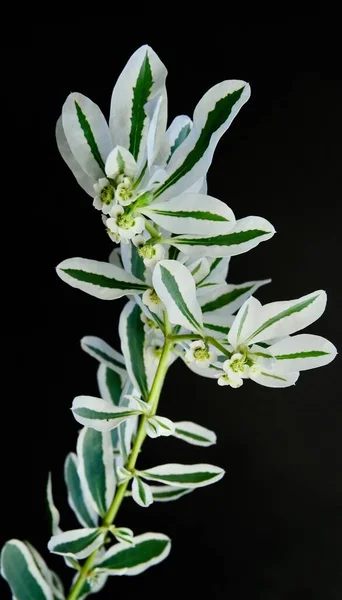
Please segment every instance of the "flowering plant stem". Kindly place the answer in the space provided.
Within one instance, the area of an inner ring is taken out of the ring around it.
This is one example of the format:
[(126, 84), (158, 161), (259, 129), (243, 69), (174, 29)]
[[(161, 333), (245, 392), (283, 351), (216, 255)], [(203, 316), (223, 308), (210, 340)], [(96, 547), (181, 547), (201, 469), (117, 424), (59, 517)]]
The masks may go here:
[[(152, 414), (155, 414), (158, 406), (160, 396), (168, 368), (168, 361), (169, 353), (173, 344), (170, 338), (171, 327), (166, 312), (164, 315), (165, 341), (147, 403), (152, 406)], [(87, 559), (80, 570), (79, 575), (69, 593), (67, 600), (77, 600), (89, 574), (94, 564), (99, 548), (97, 548)], [(114, 521), (124, 499), (129, 482), (129, 480), (119, 485), (115, 494), (111, 505), (103, 520), (103, 527), (108, 528)], [(145, 428), (147, 416), (143, 415), (141, 418), (136, 438), (126, 465), (126, 469), (133, 472), (136, 464), (136, 462), (146, 436), (146, 432)]]

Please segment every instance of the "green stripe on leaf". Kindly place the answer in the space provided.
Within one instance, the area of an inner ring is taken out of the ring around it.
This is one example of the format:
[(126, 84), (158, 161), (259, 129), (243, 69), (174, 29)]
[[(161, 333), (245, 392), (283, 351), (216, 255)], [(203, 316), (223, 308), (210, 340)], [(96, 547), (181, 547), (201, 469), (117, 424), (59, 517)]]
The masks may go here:
[(315, 358), (317, 357), (329, 355), (329, 353), (328, 352), (320, 351), (304, 351), (302, 352), (279, 355), (275, 355), (276, 360), (285, 360), (298, 359)]
[(170, 154), (167, 160), (167, 164), (168, 164), (172, 156), (175, 151), (183, 142), (189, 134), (191, 130), (191, 126), (189, 122), (181, 129), (170, 150)]
[(96, 273), (92, 273), (78, 269), (60, 269), (71, 277), (77, 280), (94, 285), (106, 288), (126, 290), (127, 289), (133, 289), (139, 291), (145, 291), (148, 286), (141, 284), (134, 283), (125, 281), (122, 281), (112, 278)]
[(243, 92), (244, 86), (220, 99), (215, 105), (212, 111), (208, 113), (206, 122), (194, 147), (186, 157), (184, 161), (156, 192), (155, 197), (157, 197), (174, 184), (191, 170), (202, 157), (208, 148), (212, 136), (227, 120), (234, 106), (238, 102)]
[(90, 125), (88, 121), (79, 104), (74, 100), (75, 104), (76, 110), (79, 123), (82, 130), (87, 143), (95, 160), (103, 172), (105, 173), (105, 164), (103, 160), (98, 147)]
[(234, 301), (242, 295), (250, 291), (253, 286), (249, 286), (247, 287), (234, 289), (227, 293), (223, 294), (214, 300), (206, 304), (201, 307), (203, 313), (216, 310), (225, 306), (229, 304)]
[(229, 222), (229, 219), (217, 214), (213, 213), (209, 211), (177, 211), (157, 210), (153, 210), (153, 206), (152, 208), (153, 213), (160, 215), (172, 217), (177, 218), (191, 218), (199, 220), (203, 220), (223, 222)]
[(320, 295), (317, 295), (313, 297), (299, 303), (281, 312), (269, 319), (258, 328), (247, 340), (252, 340), (252, 339), (277, 322), (294, 314), (299, 313), (306, 308), (312, 304)]
[(186, 318), (196, 329), (201, 330), (201, 326), (194, 317), (185, 302), (183, 297), (181, 293), (177, 282), (174, 276), (170, 272), (170, 271), (163, 266), (160, 266), (161, 276), (162, 281), (171, 297), (179, 309)]
[(131, 127), (129, 141), (129, 150), (135, 159), (137, 160), (139, 153), (142, 137), (145, 119), (147, 118), (144, 107), (148, 100), (153, 84), (152, 72), (148, 54), (146, 53), (136, 82), (136, 86), (133, 89), (133, 97), (131, 117)]
[(205, 246), (230, 246), (242, 244), (257, 238), (272, 233), (267, 231), (255, 229), (255, 230), (242, 231), (228, 234), (224, 234), (210, 237), (204, 237), (188, 238), (175, 236), (175, 237), (168, 240), (169, 243), (175, 243), (178, 245)]

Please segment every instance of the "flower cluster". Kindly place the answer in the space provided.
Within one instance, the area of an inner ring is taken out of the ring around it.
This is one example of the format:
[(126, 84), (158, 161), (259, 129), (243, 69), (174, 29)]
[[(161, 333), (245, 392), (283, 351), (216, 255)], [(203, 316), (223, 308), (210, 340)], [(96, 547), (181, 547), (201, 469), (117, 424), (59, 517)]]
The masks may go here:
[[(109, 575), (135, 575), (164, 559), (170, 551), (170, 539), (163, 534), (147, 533), (135, 536), (130, 528), (114, 525), (121, 502), (128, 495), (143, 508), (155, 501), (172, 501), (199, 487), (217, 482), (225, 472), (212, 464), (182, 465), (173, 463), (137, 470), (136, 463), (145, 437), (171, 436), (203, 447), (216, 443), (215, 433), (190, 421), (175, 422), (157, 413), (160, 392), (167, 370), (179, 358), (195, 373), (216, 380), (218, 385), (238, 389), (247, 378), (267, 387), (286, 387), (295, 384), (301, 371), (329, 364), (337, 354), (334, 345), (314, 334), (295, 334), (319, 319), (326, 306), (326, 294), (322, 289), (297, 299), (261, 305), (254, 294), (271, 280), (227, 283), (230, 258), (246, 252), (275, 235), (274, 227), (265, 219), (256, 215), (236, 219), (233, 210), (220, 200), (207, 194), (206, 177), (217, 143), (251, 94), (248, 83), (238, 80), (226, 80), (212, 87), (197, 104), (193, 117), (177, 116), (167, 128), (166, 68), (152, 49), (146, 45), (134, 52), (115, 85), (111, 100), (109, 126), (99, 107), (80, 93), (69, 94), (56, 127), (58, 150), (81, 186), (93, 199), (93, 205), (100, 213), (107, 233), (115, 245), (107, 262), (80, 258), (67, 259), (58, 265), (57, 272), (62, 281), (100, 299), (113, 300), (127, 295), (128, 301), (120, 314), (119, 329), (122, 355), (97, 337), (83, 337), (82, 348), (101, 363), (98, 370), (99, 397), (77, 395), (72, 404), (73, 416), (83, 427), (78, 437), (77, 452), (66, 457), (65, 474), (69, 503), (82, 528), (62, 533), (49, 479), (47, 496), (51, 514), (52, 532), (49, 551), (62, 555), (69, 566), (77, 571), (67, 600), (77, 600), (102, 589)], [(7, 543), (2, 554), (2, 572), (17, 600), (32, 597), (65, 600), (63, 585), (31, 545), (14, 540)]]

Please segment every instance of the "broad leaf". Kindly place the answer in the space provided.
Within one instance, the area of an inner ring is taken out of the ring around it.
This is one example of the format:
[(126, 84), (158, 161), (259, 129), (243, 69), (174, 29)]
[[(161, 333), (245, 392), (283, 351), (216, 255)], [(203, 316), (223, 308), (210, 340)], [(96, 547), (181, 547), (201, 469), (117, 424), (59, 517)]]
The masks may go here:
[(189, 443), (194, 445), (207, 447), (216, 444), (216, 434), (212, 431), (194, 423), (186, 421), (174, 423), (175, 427), (174, 431), (173, 436), (183, 440)]
[(196, 287), (194, 279), (190, 272), (185, 266), (178, 262), (173, 260), (163, 260), (158, 263), (155, 268), (153, 274), (153, 284), (156, 292), (165, 305), (171, 323), (175, 325), (180, 325), (188, 329), (197, 333), (202, 331), (202, 316), (200, 307), (196, 297)]
[(119, 425), (123, 421), (135, 415), (141, 414), (141, 411), (134, 406), (133, 405), (127, 408), (123, 407), (117, 407), (112, 405), (107, 401), (102, 399), (89, 396), (78, 396), (73, 400), (72, 411), (76, 420), (83, 425), (99, 432), (108, 432)]
[(132, 484), (132, 496), (134, 501), (139, 505), (143, 507), (147, 507), (153, 503), (152, 493), (149, 486), (138, 477), (134, 477)]
[(157, 533), (145, 533), (134, 538), (134, 546), (128, 547), (126, 543), (120, 543), (115, 545), (107, 551), (103, 557), (97, 562), (95, 572), (103, 572), (109, 575), (138, 575), (150, 567), (159, 563), (167, 557), (170, 551), (171, 545), (171, 540), (165, 535)]
[(81, 482), (83, 492), (86, 494), (87, 500), (91, 505), (94, 511), (102, 517), (104, 517), (108, 510), (114, 497), (116, 481), (115, 478), (112, 442), (110, 432), (98, 432), (91, 429), (84, 428), (79, 435), (77, 445), (77, 453), (79, 464), (78, 470)]
[(42, 575), (33, 557), (26, 544), (18, 540), (14, 539), (7, 542), (4, 546), (1, 553), (1, 575), (8, 583), (11, 589), (13, 596), (16, 600), (53, 600), (53, 593), (49, 585)]
[(71, 258), (64, 261), (57, 266), (57, 273), (61, 279), (72, 287), (79, 289), (97, 298), (105, 300), (111, 300), (119, 298), (125, 295), (132, 295), (144, 292), (148, 286), (137, 278), (121, 269), (109, 263), (79, 258)]
[(337, 351), (334, 345), (323, 337), (309, 334), (300, 334), (295, 336), (286, 338), (270, 346), (267, 351), (274, 356), (278, 363), (277, 367), (287, 372), (299, 371), (306, 370), (323, 366), (329, 363), (335, 358)]
[(83, 492), (81, 480), (78, 471), (78, 459), (76, 454), (70, 453), (66, 459), (64, 467), (64, 474), (68, 495), (68, 502), (76, 517), (82, 526), (87, 527), (96, 527), (98, 524), (98, 516), (88, 501), (87, 494)]
[(183, 464), (166, 464), (141, 471), (137, 471), (138, 475), (145, 479), (167, 484), (177, 487), (189, 488), (197, 488), (207, 486), (220, 480), (224, 475), (224, 470), (213, 465), (207, 464), (181, 465)]
[(170, 238), (168, 242), (186, 254), (198, 256), (205, 256), (214, 258), (219, 257), (225, 257), (237, 255), (244, 253), (255, 247), (261, 242), (265, 241), (271, 238), (275, 232), (274, 228), (267, 220), (260, 217), (248, 217), (236, 221), (234, 226), (228, 233), (219, 235), (201, 236), (181, 235)]
[(202, 194), (185, 193), (166, 202), (155, 202), (140, 211), (149, 217), (156, 223), (165, 229), (174, 233), (182, 233), (200, 235), (206, 235), (209, 230), (212, 235), (227, 234), (233, 227), (235, 223), (235, 218), (231, 209), (225, 204), (216, 198)]
[(88, 557), (92, 552), (103, 544), (106, 532), (96, 528), (85, 528), (83, 529), (79, 529), (67, 531), (52, 537), (48, 544), (48, 548), (52, 553), (67, 556), (78, 559), (83, 559)]

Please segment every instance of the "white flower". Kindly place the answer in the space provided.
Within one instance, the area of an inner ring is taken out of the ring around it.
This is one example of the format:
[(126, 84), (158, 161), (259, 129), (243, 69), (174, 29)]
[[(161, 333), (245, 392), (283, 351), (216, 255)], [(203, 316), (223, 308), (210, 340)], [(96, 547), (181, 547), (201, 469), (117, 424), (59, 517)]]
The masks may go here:
[(149, 288), (149, 289), (144, 292), (142, 296), (142, 300), (144, 304), (148, 307), (150, 311), (158, 315), (158, 316), (162, 316), (162, 314), (164, 306), (162, 302), (157, 294), (154, 289)]
[(135, 216), (130, 213), (125, 213), (124, 209), (120, 204), (112, 208), (110, 212), (111, 217), (106, 220), (106, 227), (111, 238), (115, 241), (123, 239), (124, 240), (130, 240), (137, 234), (142, 232), (144, 228), (144, 218), (139, 216)]
[(115, 192), (114, 188), (107, 178), (101, 178), (93, 185), (96, 195), (93, 202), (93, 206), (98, 210), (102, 210), (103, 214), (109, 214), (112, 207), (115, 202)]
[(294, 384), (298, 379), (300, 371), (322, 366), (332, 361), (336, 355), (336, 348), (327, 340), (319, 336), (308, 334), (290, 335), (309, 325), (318, 319), (324, 311), (326, 304), (326, 292), (319, 290), (295, 300), (282, 302), (274, 302), (264, 306), (252, 296), (241, 307), (228, 333), (228, 341), (232, 350), (232, 357), (222, 365), (224, 373), (218, 379), (219, 385), (229, 385), (233, 387), (239, 387), (245, 378), (249, 378), (262, 385), (269, 387), (287, 387)]
[(185, 354), (185, 361), (189, 363), (195, 363), (199, 367), (204, 369), (209, 367), (217, 358), (217, 354), (215, 350), (209, 348), (209, 347), (203, 340), (199, 340), (191, 343), (188, 350)]
[(136, 197), (136, 193), (133, 187), (133, 182), (131, 178), (127, 176), (123, 175), (119, 175), (116, 181), (118, 185), (115, 190), (115, 198), (122, 206), (126, 206), (132, 203)]

